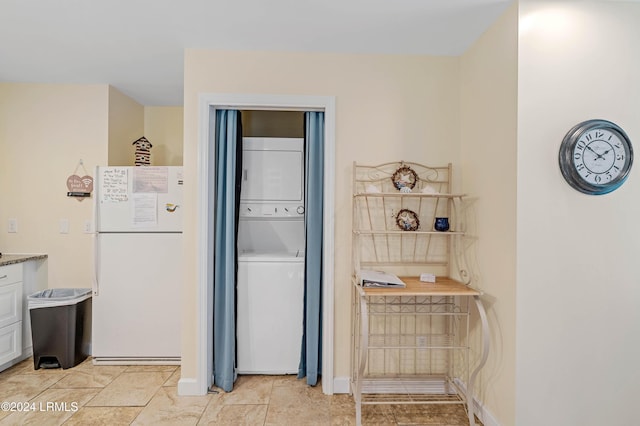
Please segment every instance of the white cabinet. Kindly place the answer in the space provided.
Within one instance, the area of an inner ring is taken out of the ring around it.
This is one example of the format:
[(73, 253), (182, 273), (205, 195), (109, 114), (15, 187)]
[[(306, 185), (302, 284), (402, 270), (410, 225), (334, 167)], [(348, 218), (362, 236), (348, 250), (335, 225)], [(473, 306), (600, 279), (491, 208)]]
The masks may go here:
[(10, 255), (4, 254), (0, 259), (0, 372), (31, 356), (33, 352), (27, 296), (47, 287), (47, 270), (46, 255)]
[[(21, 356), (22, 352), (22, 321), (6, 326), (0, 329), (0, 363), (4, 364), (10, 361)], [(0, 368), (1, 371), (7, 368)]]
[(0, 365), (4, 364), (21, 355), (22, 351), (23, 286), (23, 264), (13, 264), (0, 267)]

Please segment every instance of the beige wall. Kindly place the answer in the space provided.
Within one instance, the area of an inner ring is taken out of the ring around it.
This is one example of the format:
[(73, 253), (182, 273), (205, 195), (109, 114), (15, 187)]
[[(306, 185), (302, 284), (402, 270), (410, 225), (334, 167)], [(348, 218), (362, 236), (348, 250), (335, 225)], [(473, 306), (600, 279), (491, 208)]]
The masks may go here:
[(185, 202), (187, 214), (185, 229), (185, 255), (186, 263), (183, 312), (183, 378), (196, 378), (196, 304), (197, 200), (198, 93), (240, 93), (336, 96), (335, 281), (335, 376), (348, 377), (350, 372), (350, 344), (351, 174), (353, 161), (371, 164), (404, 159), (434, 164), (453, 163), (455, 168), (460, 164), (459, 127), (458, 58), (391, 55), (363, 55), (187, 50), (185, 54)]
[(627, 182), (615, 192), (600, 196), (588, 196), (573, 190), (564, 180), (558, 168), (558, 148), (567, 131), (581, 121), (594, 118), (608, 119), (620, 125), (629, 135), (636, 148), (640, 147), (640, 56), (637, 43), (640, 38), (640, 4), (619, 2), (521, 1), (520, 16), (518, 105), (517, 264), (517, 345), (516, 424), (520, 426), (539, 425), (637, 425), (636, 396), (640, 394), (639, 344), (640, 328), (638, 257), (640, 250), (640, 186), (638, 164), (634, 165)]
[(113, 87), (109, 87), (109, 98), (108, 102), (109, 110), (108, 165), (113, 166), (133, 166), (135, 162), (135, 148), (132, 144), (133, 142), (144, 135), (145, 127), (145, 110), (143, 106), (127, 96), (123, 94)]
[[(159, 143), (168, 147), (165, 151), (182, 151), (182, 109), (151, 108), (149, 123), (143, 127), (145, 115), (143, 107), (108, 85), (79, 85), (0, 83), (0, 253), (48, 253), (48, 287), (91, 287), (93, 278), (93, 246), (91, 234), (85, 233), (85, 222), (93, 220), (92, 197), (81, 200), (67, 196), (66, 179), (73, 174), (94, 176), (95, 166), (106, 165), (111, 155), (122, 158), (115, 164), (133, 164), (133, 150), (130, 143), (141, 135), (144, 128), (165, 142)], [(18, 220), (18, 233), (7, 233), (7, 223), (9, 218)], [(63, 218), (69, 220), (69, 234), (60, 234), (60, 222)]]
[(151, 156), (151, 166), (181, 166), (183, 161), (183, 107), (165, 107), (143, 106), (110, 86), (109, 107), (109, 165), (118, 165), (133, 166), (135, 162), (135, 148), (132, 143), (143, 135), (152, 143)]
[[(84, 234), (84, 222), (92, 219), (92, 198), (80, 200), (67, 196), (66, 179), (73, 174), (93, 176), (95, 166), (106, 163), (108, 130), (108, 85), (63, 85), (0, 83), (0, 251), (7, 253), (48, 253), (48, 287), (91, 287), (93, 272), (93, 248), (91, 234)], [(7, 221), (10, 217), (18, 220), (18, 233), (7, 233)], [(60, 219), (69, 219), (69, 234), (59, 234)], [(81, 159), (85, 167), (77, 167)]]
[[(461, 163), (463, 192), (471, 195), (464, 211), (467, 227), (466, 245), (473, 286), (480, 288), (484, 293), (482, 299), (486, 307), (491, 331), (491, 348), (488, 362), (481, 372), (476, 394), (501, 425), (515, 425), (515, 354), (516, 220), (517, 88), (517, 46), (518, 10), (515, 4), (461, 57)], [(474, 348), (480, 348), (479, 333), (474, 336)]]
[(152, 143), (151, 156), (151, 165), (156, 166), (181, 166), (183, 163), (183, 107), (160, 107), (144, 106), (144, 136)]

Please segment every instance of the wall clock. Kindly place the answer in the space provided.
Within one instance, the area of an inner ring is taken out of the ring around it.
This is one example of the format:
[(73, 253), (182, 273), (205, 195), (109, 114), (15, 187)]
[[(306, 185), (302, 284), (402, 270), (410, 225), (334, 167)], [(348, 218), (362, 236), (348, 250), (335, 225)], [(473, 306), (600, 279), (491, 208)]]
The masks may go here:
[(621, 186), (627, 178), (633, 162), (633, 151), (630, 139), (624, 131), (617, 125), (609, 121), (597, 119), (582, 122), (573, 127), (566, 135), (561, 144), (559, 152), (559, 166), (565, 180), (575, 189), (585, 194), (598, 195), (609, 193)]

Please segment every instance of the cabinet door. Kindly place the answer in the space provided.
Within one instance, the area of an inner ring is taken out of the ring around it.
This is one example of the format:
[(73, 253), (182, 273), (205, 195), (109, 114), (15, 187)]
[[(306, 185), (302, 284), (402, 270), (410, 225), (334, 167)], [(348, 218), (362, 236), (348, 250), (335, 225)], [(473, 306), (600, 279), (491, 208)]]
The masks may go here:
[(21, 332), (22, 321), (0, 328), (0, 365), (13, 360), (21, 355), (22, 341), (22, 330)]
[(22, 320), (22, 303), (23, 297), (22, 282), (11, 284), (0, 287), (0, 328), (17, 322)]
[(23, 281), (22, 276), (23, 266), (21, 262), (17, 264), (13, 264), (0, 267), (0, 287), (5, 285)]

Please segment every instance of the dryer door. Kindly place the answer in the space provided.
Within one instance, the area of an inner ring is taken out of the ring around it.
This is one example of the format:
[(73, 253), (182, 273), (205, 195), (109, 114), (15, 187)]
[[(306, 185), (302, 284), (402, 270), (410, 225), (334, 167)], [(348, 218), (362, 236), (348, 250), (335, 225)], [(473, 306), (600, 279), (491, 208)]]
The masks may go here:
[(259, 201), (271, 202), (276, 201), (301, 201), (303, 196), (302, 189), (302, 153), (298, 151), (264, 151), (244, 150), (243, 155), (243, 165), (242, 200), (254, 202)]
[(304, 195), (304, 159), (303, 152), (304, 138), (248, 138), (243, 138), (243, 177), (241, 197), (242, 202), (288, 203), (302, 203)]

